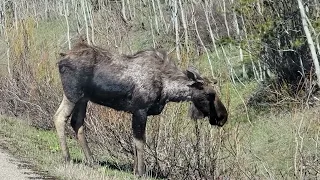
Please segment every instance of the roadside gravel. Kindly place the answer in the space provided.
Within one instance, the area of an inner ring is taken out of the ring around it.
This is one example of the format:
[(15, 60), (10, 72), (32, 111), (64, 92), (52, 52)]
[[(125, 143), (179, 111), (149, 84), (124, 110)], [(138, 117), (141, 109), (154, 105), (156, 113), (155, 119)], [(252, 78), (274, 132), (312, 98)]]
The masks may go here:
[(26, 163), (24, 163), (16, 159), (9, 154), (3, 150), (0, 149), (0, 179), (5, 180), (26, 180), (35, 179), (37, 180), (44, 179), (43, 177), (39, 175), (35, 172), (27, 168), (30, 166)]

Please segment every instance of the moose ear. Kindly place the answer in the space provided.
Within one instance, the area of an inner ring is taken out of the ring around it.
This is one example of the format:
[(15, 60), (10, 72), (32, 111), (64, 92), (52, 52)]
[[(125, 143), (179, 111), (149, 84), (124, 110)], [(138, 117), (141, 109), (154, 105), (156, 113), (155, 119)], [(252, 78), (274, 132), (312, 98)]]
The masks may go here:
[(201, 89), (202, 89), (204, 84), (204, 80), (199, 74), (197, 70), (193, 67), (189, 67), (186, 71), (186, 73), (187, 77), (192, 81), (187, 85), (191, 87), (195, 87)]
[(200, 78), (202, 79), (199, 74), (198, 71), (195, 67), (191, 66), (187, 68), (189, 69), (186, 70), (186, 75), (187, 73), (188, 78), (194, 80), (194, 81)]

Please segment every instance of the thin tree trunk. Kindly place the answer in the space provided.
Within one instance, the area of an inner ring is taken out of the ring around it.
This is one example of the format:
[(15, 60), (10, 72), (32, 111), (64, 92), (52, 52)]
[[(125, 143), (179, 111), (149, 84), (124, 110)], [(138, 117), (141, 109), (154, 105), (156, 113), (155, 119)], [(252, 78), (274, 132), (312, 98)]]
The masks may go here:
[(217, 58), (220, 59), (220, 58), (217, 48), (215, 41), (215, 39), (211, 26), (210, 19), (209, 21), (208, 8), (207, 10), (208, 5), (206, 1), (204, 6), (203, 4), (203, 8), (205, 15), (208, 28), (211, 40), (212, 40), (212, 42)]
[(18, 3), (14, 2), (14, 18), (16, 31), (18, 31), (18, 21), (17, 8), (17, 4)]
[(166, 32), (168, 32), (168, 26), (163, 15), (162, 9), (161, 6), (160, 0), (157, 0), (158, 9), (160, 17), (162, 21), (163, 25), (165, 28)]
[(318, 54), (320, 57), (320, 51), (319, 38), (320, 32), (318, 35), (317, 33), (313, 27), (312, 24), (308, 18), (307, 19), (308, 24), (310, 27), (312, 32), (315, 37), (314, 40), (315, 38), (315, 42), (313, 43), (315, 43)]
[[(152, 0), (152, 7), (154, 15), (153, 13), (154, 16), (155, 26), (156, 33), (159, 34), (160, 30), (159, 32), (159, 28), (157, 14), (155, 6), (154, 0)], [(149, 14), (152, 15), (152, 13)]]
[[(240, 60), (242, 63), (242, 73), (243, 79), (247, 79), (248, 77), (245, 64), (243, 56), (243, 51), (241, 47), (241, 45), (239, 42), (238, 49), (239, 47), (239, 52)], [(234, 26), (236, 30), (236, 33), (241, 43), (242, 40), (242, 37), (241, 36), (238, 22), (237, 15), (234, 9), (233, 10)], [(231, 3), (234, 4), (234, 0), (231, 0)]]
[(181, 16), (182, 25), (183, 25), (185, 42), (183, 43), (185, 43), (184, 47), (185, 47), (187, 52), (186, 55), (186, 59), (189, 60), (189, 51), (188, 38), (188, 34), (187, 23), (185, 17), (184, 11), (181, 0), (179, 0), (179, 4)]
[(127, 23), (128, 20), (126, 16), (125, 4), (124, 0), (121, 0), (121, 12), (123, 20)]
[(128, 10), (130, 19), (129, 17), (129, 19), (132, 20), (133, 18), (131, 9), (130, 0), (127, 0)]
[(83, 15), (85, 23), (86, 31), (86, 36), (88, 44), (90, 44), (89, 34), (89, 30), (87, 17), (86, 10), (86, 1), (84, 0), (82, 0), (81, 3)]
[(48, 5), (48, 0), (45, 0), (45, 19), (47, 20), (49, 16)]
[(136, 9), (135, 4), (136, 6), (136, 2), (137, 1), (133, 0), (133, 5), (134, 3), (133, 10), (133, 17), (135, 17), (136, 13)]
[(177, 0), (174, 0), (174, 15), (173, 19), (174, 17), (175, 33), (175, 38), (176, 48), (176, 52), (177, 58), (179, 63), (181, 63), (180, 49), (180, 45), (179, 30), (178, 14), (178, 7)]
[(71, 49), (70, 32), (70, 30), (68, 18), (67, 9), (66, 11), (68, 4), (67, 6), (66, 0), (63, 0), (64, 15), (66, 23), (67, 29), (67, 34), (68, 48)]
[(223, 0), (223, 13), (225, 25), (227, 32), (228, 37), (230, 37), (230, 33), (228, 25), (227, 17), (226, 8), (225, 0)]
[(156, 45), (154, 33), (153, 22), (151, 16), (152, 18), (152, 11), (150, 6), (150, 2), (149, 5), (149, 19), (148, 17), (150, 25), (150, 29), (152, 36), (153, 46), (155, 49)]
[(86, 9), (88, 13), (88, 18), (90, 23), (91, 31), (91, 41), (93, 45), (95, 44), (94, 31), (94, 24), (93, 17), (92, 8), (89, 8), (88, 2), (86, 2)]
[[(209, 53), (202, 40), (197, 27), (197, 22), (195, 18), (193, 17), (195, 16), (192, 16), (192, 20), (194, 24), (197, 36), (197, 37), (199, 40), (206, 53), (209, 64), (210, 65), (211, 73), (212, 78), (215, 79), (215, 77), (213, 71), (213, 67), (211, 61), (211, 59)], [(191, 4), (192, 6), (192, 11), (194, 14), (194, 8), (193, 4)]]
[(297, 0), (301, 16), (303, 26), (309, 46), (311, 53), (311, 54), (315, 68), (315, 72), (317, 77), (317, 83), (320, 88), (320, 68), (318, 58), (316, 52), (316, 51), (313, 40), (312, 39), (311, 33), (310, 33), (307, 21), (307, 17), (301, 0)]
[(261, 4), (260, 0), (256, 0), (258, 1), (256, 3), (258, 12), (262, 17), (263, 15), (263, 10), (261, 5), (259, 4)]
[(221, 48), (224, 55), (225, 59), (226, 60), (229, 71), (230, 76), (233, 84), (235, 84), (234, 72), (232, 71), (234, 71), (232, 67), (232, 65), (229, 59), (226, 54), (223, 46), (221, 44)]
[(11, 76), (10, 59), (10, 43), (8, 35), (8, 31), (9, 27), (7, 23), (8, 23), (8, 15), (6, 14), (5, 5), (6, 7), (5, 3), (7, 2), (3, 1), (4, 17), (3, 16), (4, 20), (3, 18), (4, 25), (3, 23), (4, 29), (4, 34), (5, 40), (7, 47), (6, 56), (7, 54), (7, 70), (9, 77), (13, 77)]

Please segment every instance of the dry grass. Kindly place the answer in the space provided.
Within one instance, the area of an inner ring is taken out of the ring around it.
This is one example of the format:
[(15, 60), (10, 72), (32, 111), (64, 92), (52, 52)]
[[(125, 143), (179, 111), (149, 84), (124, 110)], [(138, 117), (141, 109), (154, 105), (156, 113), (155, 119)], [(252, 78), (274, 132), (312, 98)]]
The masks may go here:
[[(277, 114), (268, 114), (257, 116), (252, 127), (246, 123), (228, 124), (223, 130), (210, 127), (207, 122), (194, 122), (183, 117), (179, 119), (179, 115), (168, 116), (175, 113), (169, 112), (175, 107), (168, 107), (166, 112), (161, 117), (152, 119), (148, 122), (146, 155), (147, 167), (150, 176), (166, 177), (172, 179), (213, 179), (218, 178), (239, 179), (316, 179), (320, 177), (319, 146), (320, 127), (319, 116), (319, 107), (308, 109), (295, 109), (290, 112), (281, 112)], [(57, 139), (54, 133), (27, 127), (26, 124), (14, 119), (7, 120), (1, 119), (0, 135), (10, 140), (11, 151), (22, 157), (32, 159), (39, 164), (42, 170), (48, 170), (53, 175), (69, 179), (83, 179), (83, 177), (93, 177), (89, 179), (121, 179), (134, 178), (130, 174), (132, 159), (131, 153), (127, 152), (131, 147), (131, 135), (127, 120), (121, 120), (116, 124), (119, 129), (109, 132), (102, 126), (97, 127), (95, 132), (90, 131), (89, 138), (95, 153), (99, 160), (104, 161), (107, 166), (103, 167), (90, 168), (81, 163), (77, 164), (63, 165)], [(68, 140), (71, 148), (72, 157), (81, 161), (83, 156), (73, 138)], [(117, 138), (128, 139), (128, 142), (124, 141), (120, 143)], [(104, 122), (112, 127), (117, 127), (109, 122)], [(99, 134), (100, 139), (92, 141)], [(114, 171), (113, 167), (122, 171)]]
[(5, 148), (14, 155), (24, 161), (30, 162), (33, 169), (42, 172), (47, 172), (52, 176), (62, 179), (77, 179), (81, 180), (94, 179), (136, 179), (131, 172), (121, 171), (108, 167), (107, 165), (103, 166), (98, 166), (94, 168), (91, 168), (76, 160), (82, 158), (82, 153), (74, 139), (68, 138), (68, 143), (70, 146), (70, 151), (75, 161), (75, 162), (68, 164), (64, 164), (61, 158), (57, 137), (53, 131), (46, 131), (29, 126), (30, 120), (26, 119), (22, 120), (0, 116), (0, 137), (5, 143), (1, 142), (1, 148)]

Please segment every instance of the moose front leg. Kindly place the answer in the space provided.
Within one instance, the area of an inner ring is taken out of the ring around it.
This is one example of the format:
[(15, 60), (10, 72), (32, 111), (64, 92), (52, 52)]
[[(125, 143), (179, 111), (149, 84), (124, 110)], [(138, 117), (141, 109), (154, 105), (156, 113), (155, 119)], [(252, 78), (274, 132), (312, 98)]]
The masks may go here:
[(133, 113), (132, 119), (133, 139), (135, 148), (134, 151), (134, 173), (139, 176), (143, 176), (145, 173), (144, 154), (145, 136), (145, 132), (147, 117), (147, 111), (143, 110), (138, 110), (137, 112)]

